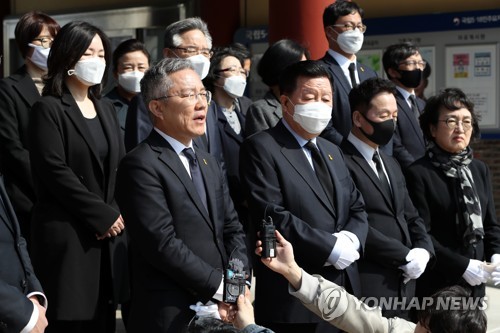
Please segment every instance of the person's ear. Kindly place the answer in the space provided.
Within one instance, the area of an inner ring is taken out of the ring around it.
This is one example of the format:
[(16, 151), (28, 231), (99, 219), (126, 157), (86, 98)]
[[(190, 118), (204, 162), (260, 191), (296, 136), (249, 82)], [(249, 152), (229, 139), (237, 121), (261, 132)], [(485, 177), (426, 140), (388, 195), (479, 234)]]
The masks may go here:
[(162, 111), (161, 108), (161, 101), (155, 100), (153, 100), (149, 102), (148, 106), (151, 113), (156, 117), (160, 119), (163, 119), (164, 116)]
[(362, 126), (360, 118), (362, 118), (363, 117), (360, 112), (361, 111), (355, 110), (352, 114), (352, 121), (354, 126), (355, 124), (355, 127), (360, 127)]

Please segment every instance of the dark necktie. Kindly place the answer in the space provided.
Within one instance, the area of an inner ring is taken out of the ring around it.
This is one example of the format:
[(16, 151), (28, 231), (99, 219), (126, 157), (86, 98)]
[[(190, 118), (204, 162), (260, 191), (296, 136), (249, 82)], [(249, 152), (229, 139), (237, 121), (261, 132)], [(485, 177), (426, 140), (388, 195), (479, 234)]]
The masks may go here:
[(380, 157), (377, 151), (375, 151), (372, 159), (376, 166), (377, 171), (379, 180), (380, 180), (383, 189), (391, 198), (392, 196), (392, 192), (387, 178), (383, 170), (382, 164), (380, 158)]
[(352, 88), (356, 88), (357, 86), (356, 75), (356, 67), (354, 63), (350, 63), (349, 67), (348, 68), (351, 81)]
[(410, 95), (409, 98), (412, 110), (413, 113), (417, 120), (418, 123), (419, 121), (420, 114), (416, 100), (416, 98), (414, 95)]
[(185, 148), (182, 153), (188, 158), (191, 176), (193, 182), (197, 192), (203, 204), (208, 211), (206, 192), (201, 171), (198, 164), (194, 151), (190, 148)]
[(312, 142), (308, 141), (305, 145), (306, 148), (310, 150), (314, 169), (320, 183), (328, 197), (333, 206), (334, 204), (333, 197), (335, 197), (334, 192), (334, 188), (331, 176), (323, 159), (316, 145)]

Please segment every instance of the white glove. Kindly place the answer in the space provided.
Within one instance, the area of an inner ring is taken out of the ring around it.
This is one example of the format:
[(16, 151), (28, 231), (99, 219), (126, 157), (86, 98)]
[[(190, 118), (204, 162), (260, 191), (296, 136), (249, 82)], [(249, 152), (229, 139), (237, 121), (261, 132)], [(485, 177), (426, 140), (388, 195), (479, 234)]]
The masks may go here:
[(429, 252), (427, 250), (420, 248), (415, 248), (410, 250), (405, 259), (409, 262), (408, 263), (399, 267), (399, 269), (403, 270), (404, 284), (408, 283), (412, 279), (418, 279), (425, 270), (427, 264), (430, 258)]
[(336, 249), (338, 247), (340, 251), (339, 259), (333, 264), (336, 269), (342, 270), (346, 268), (352, 264), (352, 263), (360, 258), (359, 252), (357, 250), (351, 239), (346, 235), (342, 233), (336, 233), (332, 235), (337, 236), (337, 240), (335, 245)]
[(214, 303), (209, 305), (205, 305), (201, 302), (197, 302), (196, 305), (190, 305), (189, 308), (194, 311), (195, 311), (197, 316), (202, 317), (210, 317), (218, 319), (221, 319), (219, 313), (218, 309), (218, 305)]
[(491, 263), (496, 266), (495, 270), (491, 273), (491, 279), (494, 285), (496, 286), (500, 284), (500, 254), (493, 254), (491, 258)]
[(468, 266), (466, 270), (462, 276), (465, 280), (468, 283), (472, 286), (481, 285), (479, 284), (485, 283), (491, 274), (484, 270), (483, 264), (480, 260), (471, 259)]

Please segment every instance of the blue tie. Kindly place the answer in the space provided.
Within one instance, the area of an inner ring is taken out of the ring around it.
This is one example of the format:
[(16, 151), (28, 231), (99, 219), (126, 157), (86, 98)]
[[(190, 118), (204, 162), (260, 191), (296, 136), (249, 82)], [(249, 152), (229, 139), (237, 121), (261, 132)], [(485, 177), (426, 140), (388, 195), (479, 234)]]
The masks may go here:
[(205, 188), (202, 175), (194, 152), (192, 148), (185, 148), (182, 153), (188, 158), (191, 176), (193, 182), (197, 192), (203, 204), (208, 212), (208, 208)]

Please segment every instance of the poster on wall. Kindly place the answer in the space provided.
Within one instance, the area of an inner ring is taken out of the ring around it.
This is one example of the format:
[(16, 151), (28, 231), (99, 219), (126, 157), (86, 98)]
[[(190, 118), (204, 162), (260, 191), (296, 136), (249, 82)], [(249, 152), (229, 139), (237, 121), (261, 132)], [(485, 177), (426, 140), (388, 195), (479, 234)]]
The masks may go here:
[(493, 44), (482, 44), (484, 45), (458, 46), (446, 47), (446, 87), (457, 87), (463, 90), (474, 103), (476, 112), (481, 116), (480, 127), (486, 129), (499, 128), (498, 101), (497, 93), (498, 89), (498, 79), (495, 74), (497, 71), (497, 47)]
[(382, 50), (378, 49), (372, 50), (362, 50), (357, 53), (356, 56), (358, 62), (373, 69), (377, 74), (380, 77), (386, 78), (383, 67), (382, 60)]

